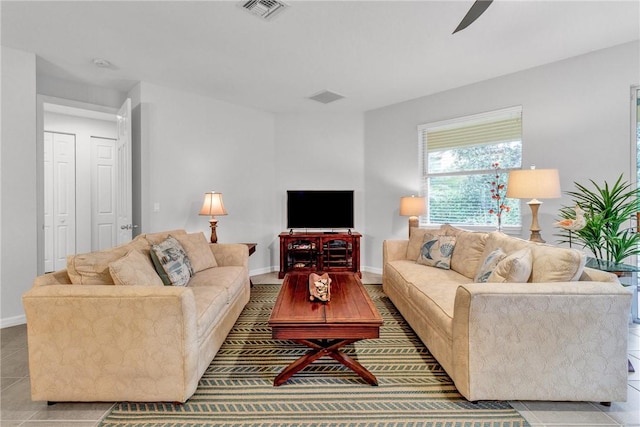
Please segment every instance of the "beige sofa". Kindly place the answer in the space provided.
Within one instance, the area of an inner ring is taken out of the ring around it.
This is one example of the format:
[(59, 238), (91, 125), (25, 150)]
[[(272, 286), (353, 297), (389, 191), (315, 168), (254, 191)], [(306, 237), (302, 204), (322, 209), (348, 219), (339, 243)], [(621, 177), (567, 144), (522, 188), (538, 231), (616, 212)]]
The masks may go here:
[[(413, 229), (410, 240), (388, 240), (383, 243), (383, 290), (452, 379), (460, 393), (469, 400), (532, 400), (609, 402), (627, 400), (627, 347), (631, 292), (622, 286), (614, 275), (584, 267), (584, 254), (574, 249), (560, 248), (509, 237), (499, 232), (485, 233), (466, 231), (446, 225), (437, 230)], [(449, 269), (419, 264), (423, 243), (446, 242), (441, 236), (454, 236)], [(477, 283), (473, 279), (486, 268), (489, 255), (501, 252), (507, 255), (484, 278), (489, 282)]]
[[(23, 302), (27, 320), (29, 363), (32, 399), (54, 402), (67, 401), (159, 401), (184, 402), (195, 392), (200, 378), (212, 360), (249, 299), (248, 247), (241, 244), (209, 244), (202, 233), (188, 234), (181, 229), (169, 232), (143, 235), (124, 245), (112, 249), (68, 257), (68, 269), (37, 277), (32, 288), (23, 295)], [(164, 241), (170, 234), (180, 241), (195, 272), (186, 286), (165, 286), (154, 271), (149, 255), (150, 246)]]

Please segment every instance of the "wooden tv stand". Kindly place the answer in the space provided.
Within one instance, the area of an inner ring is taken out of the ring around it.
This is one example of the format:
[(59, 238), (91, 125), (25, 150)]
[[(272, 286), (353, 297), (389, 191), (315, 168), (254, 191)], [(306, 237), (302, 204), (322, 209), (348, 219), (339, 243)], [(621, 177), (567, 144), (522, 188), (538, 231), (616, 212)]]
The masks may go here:
[(287, 272), (354, 272), (361, 278), (360, 263), (360, 244), (361, 234), (353, 232), (318, 232), (314, 233), (308, 232), (284, 232), (279, 235), (280, 243), (280, 268), (278, 277), (283, 278)]

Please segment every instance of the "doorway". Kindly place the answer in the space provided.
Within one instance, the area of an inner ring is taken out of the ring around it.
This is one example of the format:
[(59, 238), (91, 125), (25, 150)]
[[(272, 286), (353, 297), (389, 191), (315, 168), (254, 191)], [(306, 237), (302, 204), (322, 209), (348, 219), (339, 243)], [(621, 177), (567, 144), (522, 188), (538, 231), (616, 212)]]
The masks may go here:
[[(38, 111), (39, 142), (38, 146), (39, 172), (38, 241), (38, 264), (39, 274), (66, 268), (66, 258), (69, 254), (89, 252), (114, 246), (123, 239), (119, 224), (118, 209), (122, 209), (119, 193), (131, 194), (130, 188), (123, 191), (120, 176), (126, 174), (131, 162), (122, 162), (121, 147), (126, 145), (130, 151), (130, 140), (123, 142), (122, 134), (130, 138), (130, 132), (123, 131), (123, 115), (116, 109), (54, 98), (39, 96)], [(130, 100), (125, 103), (130, 112)], [(126, 167), (118, 167), (121, 161)]]

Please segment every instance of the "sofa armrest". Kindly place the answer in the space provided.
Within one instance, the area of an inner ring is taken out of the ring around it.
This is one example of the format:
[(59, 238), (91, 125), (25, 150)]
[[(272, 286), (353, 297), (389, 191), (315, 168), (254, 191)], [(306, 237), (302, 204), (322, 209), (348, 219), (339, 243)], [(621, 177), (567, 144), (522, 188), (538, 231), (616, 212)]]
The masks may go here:
[(620, 284), (618, 277), (615, 274), (587, 267), (584, 267), (582, 274), (579, 280), (582, 281), (607, 282), (612, 282)]
[(244, 244), (238, 244), (226, 243), (224, 244), (217, 243), (209, 245), (215, 257), (216, 261), (219, 266), (240, 266), (248, 268), (248, 259), (249, 255), (248, 250), (248, 246)]
[(198, 348), (195, 299), (191, 289), (183, 287), (112, 286), (108, 285), (51, 285), (34, 287), (23, 295), (23, 303), (26, 315), (32, 399), (55, 401), (102, 401), (135, 400), (142, 396), (149, 401), (171, 401), (184, 402), (194, 392), (198, 382)]
[(63, 269), (57, 271), (41, 275), (35, 278), (33, 283), (33, 287), (53, 285), (60, 284), (72, 284), (71, 280), (67, 272), (67, 269)]
[(398, 260), (402, 260), (406, 259), (407, 249), (409, 241), (407, 240), (383, 240), (383, 266), (388, 262)]
[(472, 283), (459, 286), (456, 291), (453, 325), (454, 380), (458, 389), (468, 400), (505, 399), (515, 395), (524, 400), (551, 400), (626, 401), (628, 320), (632, 293), (616, 282), (578, 282), (565, 282), (513, 284), (509, 283)]

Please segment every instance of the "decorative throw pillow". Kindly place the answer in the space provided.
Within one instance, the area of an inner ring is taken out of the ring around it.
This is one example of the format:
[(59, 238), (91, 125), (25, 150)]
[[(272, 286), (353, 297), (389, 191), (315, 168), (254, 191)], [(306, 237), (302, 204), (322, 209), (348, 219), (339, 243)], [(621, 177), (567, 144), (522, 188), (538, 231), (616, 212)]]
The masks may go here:
[(525, 248), (512, 253), (501, 260), (486, 281), (489, 282), (524, 283), (528, 281), (532, 271), (532, 262), (533, 260), (531, 248)]
[(435, 229), (417, 228), (412, 228), (407, 247), (406, 259), (411, 260), (417, 260), (420, 254), (420, 250), (423, 243), (426, 235), (434, 235), (439, 231)]
[(506, 254), (501, 250), (503, 249), (498, 248), (488, 254), (474, 278), (474, 282), (483, 283), (487, 282), (488, 279), (496, 268), (500, 261), (506, 257)]
[(190, 262), (186, 253), (178, 241), (174, 237), (170, 236), (162, 242), (151, 246), (150, 254), (155, 268), (165, 285), (181, 286), (185, 286), (188, 282), (193, 273)]
[(450, 269), (450, 262), (453, 251), (455, 247), (456, 238), (453, 236), (441, 236), (425, 235), (423, 244), (420, 249), (420, 254), (416, 263), (424, 265), (431, 266), (443, 269)]
[(193, 233), (178, 235), (174, 236), (184, 249), (188, 257), (194, 273), (210, 268), (219, 266), (210, 248), (204, 233), (200, 232), (201, 233)]
[(123, 257), (109, 264), (109, 270), (115, 285), (159, 286), (163, 286), (163, 282), (155, 270), (149, 255), (146, 255), (137, 250), (131, 250)]

